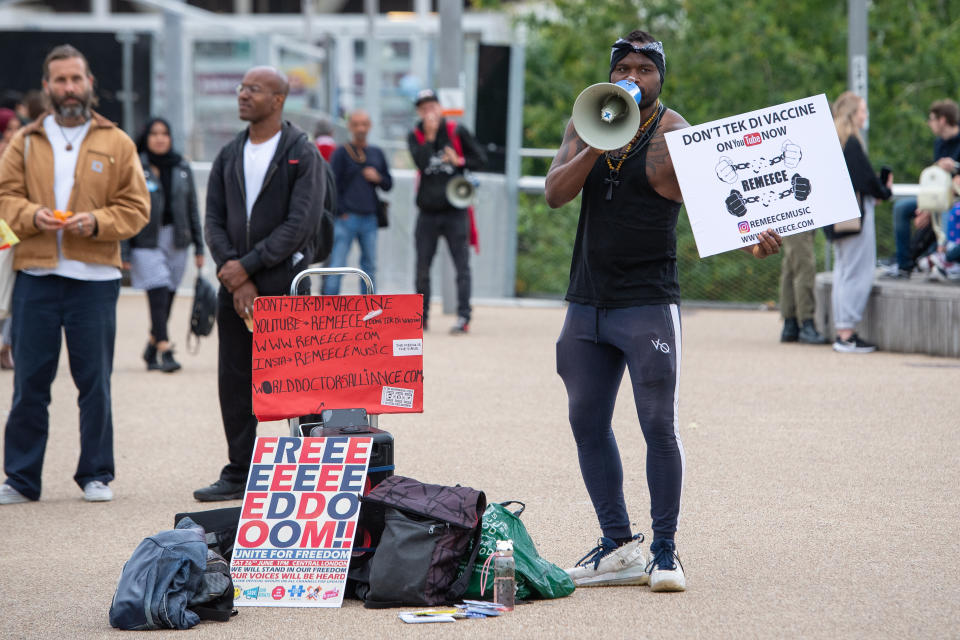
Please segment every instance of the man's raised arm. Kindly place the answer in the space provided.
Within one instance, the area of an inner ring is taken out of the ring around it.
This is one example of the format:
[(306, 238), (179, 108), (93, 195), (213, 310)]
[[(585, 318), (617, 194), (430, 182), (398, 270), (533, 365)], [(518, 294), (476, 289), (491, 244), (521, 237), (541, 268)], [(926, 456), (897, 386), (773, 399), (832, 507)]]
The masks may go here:
[(552, 208), (557, 208), (573, 200), (581, 190), (588, 175), (602, 151), (588, 146), (577, 134), (571, 119), (567, 125), (562, 144), (555, 157), (546, 178), (545, 187), (545, 198), (548, 205)]

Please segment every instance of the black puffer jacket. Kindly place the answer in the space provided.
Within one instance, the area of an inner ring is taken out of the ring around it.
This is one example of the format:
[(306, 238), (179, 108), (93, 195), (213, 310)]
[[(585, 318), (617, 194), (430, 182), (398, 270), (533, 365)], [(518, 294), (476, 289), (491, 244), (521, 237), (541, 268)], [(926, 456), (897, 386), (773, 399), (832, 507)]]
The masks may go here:
[(248, 221), (246, 213), (246, 199), (243, 169), (243, 148), (248, 136), (246, 129), (219, 152), (212, 166), (207, 189), (205, 228), (208, 246), (218, 269), (229, 260), (239, 260), (255, 284), (259, 295), (285, 295), (294, 276), (312, 262), (313, 239), (324, 199), (325, 185), (322, 158), (305, 133), (287, 121), (282, 124), (281, 137)]
[[(171, 169), (171, 211), (173, 216), (174, 234), (174, 247), (183, 249), (193, 243), (196, 255), (203, 255), (203, 235), (199, 217), (197, 197), (193, 175), (189, 164), (185, 159)], [(125, 262), (130, 260), (130, 248), (157, 248), (159, 233), (162, 224), (165, 205), (165, 195), (159, 175), (151, 167), (146, 153), (141, 153), (140, 157), (150, 195), (150, 222), (135, 236), (121, 244), (122, 258)]]

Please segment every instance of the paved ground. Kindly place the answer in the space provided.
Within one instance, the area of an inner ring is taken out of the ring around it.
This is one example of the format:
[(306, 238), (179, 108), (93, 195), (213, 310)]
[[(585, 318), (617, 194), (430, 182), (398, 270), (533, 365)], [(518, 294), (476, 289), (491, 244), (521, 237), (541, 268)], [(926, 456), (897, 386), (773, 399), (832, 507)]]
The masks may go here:
[[(959, 361), (901, 354), (839, 355), (828, 348), (778, 344), (779, 318), (771, 312), (692, 310), (685, 311), (680, 425), (688, 460), (679, 545), (691, 588), (684, 594), (653, 594), (645, 587), (582, 589), (566, 599), (528, 604), (499, 619), (440, 625), (403, 625), (392, 611), (369, 611), (352, 601), (339, 610), (244, 609), (228, 624), (207, 623), (187, 633), (193, 638), (284, 637), (311, 638), (627, 638), (960, 637), (960, 445), (956, 401)], [(0, 508), (0, 636), (5, 638), (120, 637), (108, 625), (107, 612), (121, 567), (141, 538), (171, 526), (174, 513), (201, 508), (190, 492), (214, 479), (226, 455), (216, 397), (216, 343), (207, 338), (196, 357), (183, 352), (189, 299), (179, 298), (172, 325), (185, 369), (174, 375), (145, 371), (139, 356), (147, 331), (146, 303), (139, 295), (121, 297), (114, 394), (117, 466), (114, 503), (85, 504), (71, 479), (77, 455), (76, 393), (64, 358), (54, 386), (42, 501)], [(425, 413), (384, 417), (380, 425), (395, 434), (397, 472), (428, 482), (471, 485), (483, 489), (491, 500), (520, 499), (529, 505), (523, 519), (544, 557), (567, 566), (591, 548), (599, 532), (578, 472), (573, 442), (566, 421), (565, 394), (554, 368), (554, 343), (563, 319), (561, 308), (477, 307), (470, 337), (450, 337), (439, 311), (425, 340)], [(626, 490), (636, 529), (649, 532), (643, 444), (625, 387), (614, 420), (628, 474)], [(1, 373), (0, 412), (9, 409), (12, 373)], [(267, 423), (262, 433), (285, 433), (285, 423)]]

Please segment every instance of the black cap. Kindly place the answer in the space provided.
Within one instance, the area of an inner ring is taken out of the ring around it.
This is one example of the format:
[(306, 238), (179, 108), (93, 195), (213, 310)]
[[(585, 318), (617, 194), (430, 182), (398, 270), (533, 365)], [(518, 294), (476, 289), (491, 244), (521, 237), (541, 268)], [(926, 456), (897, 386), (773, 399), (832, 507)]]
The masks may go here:
[(426, 102), (434, 101), (435, 102), (439, 102), (436, 93), (431, 89), (423, 89), (418, 92), (415, 99), (415, 106), (417, 107)]

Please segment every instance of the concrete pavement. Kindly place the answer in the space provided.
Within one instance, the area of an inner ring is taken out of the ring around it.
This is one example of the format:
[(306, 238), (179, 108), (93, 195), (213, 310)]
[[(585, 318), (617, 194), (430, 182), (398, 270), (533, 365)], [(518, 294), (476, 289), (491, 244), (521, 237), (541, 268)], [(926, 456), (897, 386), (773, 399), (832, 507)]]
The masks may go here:
[[(205, 623), (188, 633), (193, 638), (282, 637), (311, 638), (725, 638), (885, 638), (956, 637), (960, 632), (960, 445), (956, 396), (960, 360), (901, 354), (838, 355), (829, 348), (778, 344), (780, 321), (774, 312), (685, 309), (679, 422), (687, 463), (678, 545), (690, 586), (684, 594), (653, 594), (645, 587), (582, 589), (562, 600), (532, 603), (498, 619), (441, 625), (404, 625), (393, 610), (367, 610), (354, 600), (340, 609), (243, 608), (229, 624)], [(217, 402), (215, 337), (204, 340), (197, 356), (184, 352), (189, 298), (177, 298), (170, 329), (184, 370), (174, 374), (146, 371), (140, 356), (147, 332), (147, 304), (140, 294), (121, 296), (114, 381), (117, 476), (113, 503), (87, 504), (72, 480), (78, 450), (76, 396), (64, 354), (54, 387), (42, 501), (0, 507), (0, 638), (118, 637), (106, 617), (121, 566), (142, 538), (172, 526), (174, 513), (205, 508), (190, 493), (215, 479), (226, 455)], [(518, 499), (528, 504), (523, 519), (544, 558), (568, 567), (591, 548), (600, 532), (579, 476), (562, 383), (554, 371), (554, 343), (563, 319), (563, 309), (477, 306), (469, 337), (446, 335), (453, 318), (436, 312), (425, 340), (425, 413), (382, 417), (380, 426), (395, 434), (397, 472), (426, 482), (470, 485), (484, 490), (490, 500)], [(648, 498), (643, 469), (645, 451), (627, 385), (621, 391), (614, 421), (626, 473), (625, 489), (636, 530), (649, 533)], [(5, 415), (11, 402), (12, 373), (2, 372), (0, 410)], [(286, 434), (286, 423), (265, 423), (260, 433)]]

